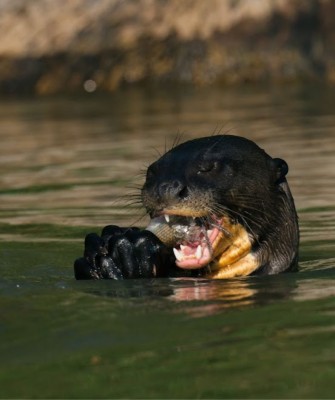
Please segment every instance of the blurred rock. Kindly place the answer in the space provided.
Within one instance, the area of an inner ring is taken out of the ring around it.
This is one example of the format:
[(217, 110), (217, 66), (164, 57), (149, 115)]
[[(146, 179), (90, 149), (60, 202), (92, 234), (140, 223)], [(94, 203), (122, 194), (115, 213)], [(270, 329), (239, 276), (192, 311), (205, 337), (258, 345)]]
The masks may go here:
[(43, 94), (84, 90), (88, 87), (98, 90), (112, 91), (122, 85), (138, 82), (186, 82), (196, 84), (257, 82), (276, 81), (324, 80), (335, 81), (335, 2), (330, 0), (114, 0), (0, 0), (0, 91), (4, 93), (34, 93)]

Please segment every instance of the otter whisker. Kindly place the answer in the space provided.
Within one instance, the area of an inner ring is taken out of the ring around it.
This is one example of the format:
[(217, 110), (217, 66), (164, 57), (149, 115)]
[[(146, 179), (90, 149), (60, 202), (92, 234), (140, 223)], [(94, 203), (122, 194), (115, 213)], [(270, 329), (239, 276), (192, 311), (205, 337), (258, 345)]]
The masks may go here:
[[(257, 226), (262, 226), (262, 224), (258, 224), (258, 218), (256, 218), (253, 214), (252, 217), (247, 217), (241, 213), (228, 207), (220, 205), (217, 205), (215, 208), (216, 213), (221, 214), (219, 213), (224, 213), (231, 217), (237, 216), (241, 218), (244, 217), (248, 219), (249, 221)], [(262, 222), (264, 222), (260, 219), (259, 217), (259, 221)]]
[(173, 140), (171, 147), (167, 151), (166, 140), (165, 143), (165, 153), (172, 150), (179, 145), (181, 141), (184, 134), (184, 132), (182, 132), (178, 130), (178, 131)]
[[(257, 236), (254, 231), (246, 220), (245, 216), (238, 212), (231, 209), (229, 209), (226, 207), (221, 207), (225, 209), (225, 213), (229, 215), (229, 213), (235, 214), (236, 215), (242, 219), (243, 225), (245, 225), (250, 231), (257, 241)], [(249, 221), (253, 223), (257, 226), (258, 225), (253, 219), (249, 218), (252, 221)]]
[(209, 222), (210, 226), (216, 228), (221, 232), (227, 237), (231, 237), (232, 235), (228, 230), (214, 220), (210, 218), (209, 217)]
[(211, 255), (212, 255), (214, 251), (212, 245), (208, 236), (206, 227), (204, 226), (205, 225), (201, 226), (201, 231), (204, 236), (207, 247), (208, 248)]
[[(135, 200), (139, 200), (138, 201), (142, 202), (142, 199), (140, 195), (136, 194), (130, 194), (129, 193), (128, 198)], [(126, 201), (126, 198), (125, 199)]]
[(255, 201), (254, 197), (246, 195), (239, 195), (234, 199), (239, 202), (246, 201), (247, 201), (247, 204), (244, 204), (244, 208), (247, 210), (252, 210), (262, 214), (262, 216), (272, 217), (272, 218), (276, 216), (276, 212), (271, 209), (268, 210), (268, 206), (267, 208), (263, 205), (262, 209), (259, 206), (259, 202), (255, 202)]
[(135, 208), (142, 208), (142, 207), (141, 203), (136, 201), (131, 201), (133, 202), (128, 202), (124, 205), (128, 207), (139, 206)]
[(130, 226), (132, 227), (136, 225), (134, 224), (137, 224), (141, 221), (147, 216), (147, 212), (144, 212), (141, 216), (134, 221)]
[(142, 186), (143, 185), (138, 184), (134, 184), (132, 185), (128, 185), (127, 184), (126, 189), (137, 190), (135, 191), (140, 192), (137, 194), (141, 194), (140, 193)]

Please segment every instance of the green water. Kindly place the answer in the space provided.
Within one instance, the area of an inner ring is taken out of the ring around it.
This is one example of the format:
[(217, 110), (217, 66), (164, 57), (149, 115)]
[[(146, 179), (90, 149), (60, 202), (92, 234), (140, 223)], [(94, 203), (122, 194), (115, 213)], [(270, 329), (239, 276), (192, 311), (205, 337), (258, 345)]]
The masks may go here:
[[(335, 388), (335, 117), (333, 111), (335, 91), (319, 85), (289, 88), (193, 89), (133, 89), (107, 96), (95, 95), (79, 98), (52, 98), (0, 101), (0, 170), (0, 398), (334, 398)], [(185, 139), (206, 135), (219, 130), (245, 136), (257, 141), (271, 156), (284, 158), (290, 166), (289, 180), (297, 205), (301, 227), (300, 272), (267, 277), (251, 277), (221, 281), (182, 279), (111, 281), (74, 281), (71, 263), (82, 253), (82, 240), (86, 232), (97, 231), (109, 223), (145, 226), (147, 222), (142, 209), (135, 205), (125, 206), (127, 195), (143, 182), (141, 170), (171, 143), (179, 131)]]

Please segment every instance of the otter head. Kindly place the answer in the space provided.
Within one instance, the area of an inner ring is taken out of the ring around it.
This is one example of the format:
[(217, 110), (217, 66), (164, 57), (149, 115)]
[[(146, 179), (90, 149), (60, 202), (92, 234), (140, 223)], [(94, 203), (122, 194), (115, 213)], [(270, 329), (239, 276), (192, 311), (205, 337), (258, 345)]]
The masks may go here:
[[(280, 229), (291, 222), (286, 219), (293, 218), (293, 228), (289, 227), (282, 232), (282, 237), (286, 233), (294, 239), (291, 233), (297, 231), (296, 216), (293, 202), (291, 198), (285, 176), (288, 170), (287, 164), (282, 159), (273, 159), (251, 141), (237, 136), (223, 135), (192, 140), (175, 147), (149, 166), (142, 192), (143, 203), (151, 218), (149, 228), (166, 244), (174, 248), (177, 266), (185, 269), (200, 268), (210, 265), (213, 276), (218, 277), (232, 276), (248, 274), (258, 269), (266, 270), (272, 261), (271, 269), (278, 269), (277, 260), (280, 256), (273, 246), (280, 240)], [(280, 270), (287, 269), (289, 265), (280, 266)], [(295, 258), (290, 254), (291, 261)], [(294, 242), (295, 252), (297, 246)]]

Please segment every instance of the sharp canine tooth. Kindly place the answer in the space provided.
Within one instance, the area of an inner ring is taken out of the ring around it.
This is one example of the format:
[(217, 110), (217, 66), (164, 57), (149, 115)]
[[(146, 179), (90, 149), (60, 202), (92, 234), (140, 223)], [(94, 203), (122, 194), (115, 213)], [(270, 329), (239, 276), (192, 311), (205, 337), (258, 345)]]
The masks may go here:
[(210, 251), (208, 247), (205, 247), (203, 253), (203, 257), (208, 258), (210, 257)]
[(164, 217), (167, 223), (169, 223), (170, 220), (169, 215), (164, 214)]
[(202, 249), (201, 245), (198, 245), (195, 255), (197, 259), (200, 259), (202, 255)]
[(175, 256), (178, 261), (180, 261), (184, 258), (183, 257), (182, 253), (175, 248), (173, 248), (173, 251)]

